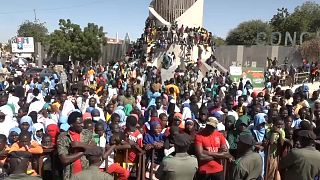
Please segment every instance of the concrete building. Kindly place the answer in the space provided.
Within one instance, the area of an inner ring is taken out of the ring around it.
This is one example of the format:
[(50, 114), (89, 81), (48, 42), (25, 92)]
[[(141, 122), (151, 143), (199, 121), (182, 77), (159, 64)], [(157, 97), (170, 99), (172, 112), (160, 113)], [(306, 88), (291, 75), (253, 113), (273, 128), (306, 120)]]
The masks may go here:
[(184, 26), (193, 27), (203, 27), (204, 7), (204, 0), (153, 0), (150, 5), (149, 8), (150, 17), (156, 20), (156, 24), (159, 25), (165, 25), (170, 26), (172, 22), (177, 22), (179, 26), (184, 25)]

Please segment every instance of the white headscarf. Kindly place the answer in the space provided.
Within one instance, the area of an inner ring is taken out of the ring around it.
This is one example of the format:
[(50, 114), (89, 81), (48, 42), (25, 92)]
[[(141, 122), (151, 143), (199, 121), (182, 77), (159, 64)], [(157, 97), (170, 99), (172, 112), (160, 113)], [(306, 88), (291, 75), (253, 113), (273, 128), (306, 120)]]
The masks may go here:
[(17, 122), (13, 120), (13, 112), (11, 107), (7, 105), (5, 105), (0, 107), (0, 112), (1, 112), (5, 114), (5, 120), (1, 123), (0, 124), (0, 134), (3, 134), (7, 136), (7, 137), (9, 136), (9, 132), (11, 128), (18, 127), (18, 123)]
[(61, 116), (67, 116), (76, 109), (75, 108), (75, 107), (73, 103), (69, 100), (65, 100), (64, 105), (63, 103), (63, 108), (61, 112)]
[(42, 130), (43, 134), (45, 129), (42, 123), (36, 123), (34, 124), (33, 125), (32, 131), (33, 135), (32, 136), (34, 141), (37, 141), (40, 145), (42, 141), (42, 137), (37, 137), (36, 134), (37, 131)]

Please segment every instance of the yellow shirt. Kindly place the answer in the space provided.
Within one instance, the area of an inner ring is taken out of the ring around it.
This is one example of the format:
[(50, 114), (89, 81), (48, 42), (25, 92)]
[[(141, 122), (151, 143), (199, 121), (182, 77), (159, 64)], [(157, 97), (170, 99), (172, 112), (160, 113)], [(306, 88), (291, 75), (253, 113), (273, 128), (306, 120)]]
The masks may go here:
[(88, 73), (90, 76), (95, 74), (95, 71), (92, 69), (88, 71)]

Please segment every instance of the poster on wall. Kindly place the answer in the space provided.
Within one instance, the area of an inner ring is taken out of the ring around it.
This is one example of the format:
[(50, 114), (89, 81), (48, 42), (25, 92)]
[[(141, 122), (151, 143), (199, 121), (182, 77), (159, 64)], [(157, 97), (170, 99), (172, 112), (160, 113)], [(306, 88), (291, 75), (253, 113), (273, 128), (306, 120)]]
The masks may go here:
[(34, 38), (32, 37), (16, 37), (11, 40), (12, 50), (13, 53), (34, 53)]
[(263, 88), (265, 79), (264, 78), (264, 70), (263, 68), (245, 67), (230, 67), (230, 72), (231, 78), (233, 81), (234, 82), (239, 82), (241, 77), (242, 79), (243, 77), (243, 82), (245, 85), (246, 81), (250, 81), (252, 84), (254, 88)]

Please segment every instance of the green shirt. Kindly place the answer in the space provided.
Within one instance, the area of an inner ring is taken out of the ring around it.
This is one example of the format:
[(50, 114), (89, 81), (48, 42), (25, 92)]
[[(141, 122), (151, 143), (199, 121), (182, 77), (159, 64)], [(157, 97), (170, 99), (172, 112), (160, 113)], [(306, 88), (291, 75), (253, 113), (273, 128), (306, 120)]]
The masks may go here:
[(270, 145), (270, 150), (269, 155), (271, 155), (275, 156), (280, 155), (280, 151), (279, 153), (278, 148), (279, 142), (277, 141), (281, 139), (280, 138), (284, 140), (285, 138), (285, 131), (282, 129), (280, 129), (280, 134), (276, 132), (274, 132), (269, 128), (267, 129), (267, 133), (266, 135), (267, 139), (271, 141), (272, 136), (273, 134), (274, 140), (273, 138), (274, 143)]
[(292, 151), (286, 156), (282, 158), (279, 164), (279, 170), (282, 170), (287, 169), (284, 180), (313, 180), (315, 176), (319, 175), (320, 173), (320, 152), (315, 149), (314, 147), (309, 146), (304, 148), (298, 149), (292, 149)]
[(170, 156), (167, 158), (163, 159), (163, 160), (159, 168), (156, 173), (156, 177), (161, 180), (193, 180), (194, 176), (195, 175), (198, 168), (198, 164), (197, 160), (195, 156), (191, 156), (186, 153), (176, 153), (176, 155), (174, 156)]
[(262, 160), (261, 156), (257, 153), (252, 151), (249, 151), (243, 156), (236, 160), (236, 163), (235, 168), (233, 172), (233, 179), (236, 180), (253, 180), (258, 178), (262, 173)]
[[(69, 132), (63, 132), (58, 136), (57, 145), (58, 155), (68, 155), (73, 154), (73, 151), (71, 147), (71, 143), (72, 141)], [(80, 135), (80, 141), (84, 143), (88, 144), (92, 141), (93, 143), (94, 141), (92, 138), (92, 132), (88, 130), (84, 129), (83, 129)], [(71, 165), (67, 165), (64, 167), (63, 176), (64, 176), (63, 179), (65, 180), (69, 180), (72, 175), (73, 163), (69, 164)], [(80, 160), (81, 162), (82, 168), (85, 169), (89, 167), (89, 163), (85, 156), (82, 156)]]
[(231, 150), (232, 149), (237, 149), (238, 135), (237, 131), (235, 130), (230, 130), (229, 132), (228, 130), (227, 136), (227, 140), (229, 144)]
[(71, 178), (71, 180), (112, 180), (115, 178), (109, 174), (105, 172), (100, 172), (99, 167), (97, 166), (91, 166), (87, 169), (82, 171), (83, 172), (78, 173)]

